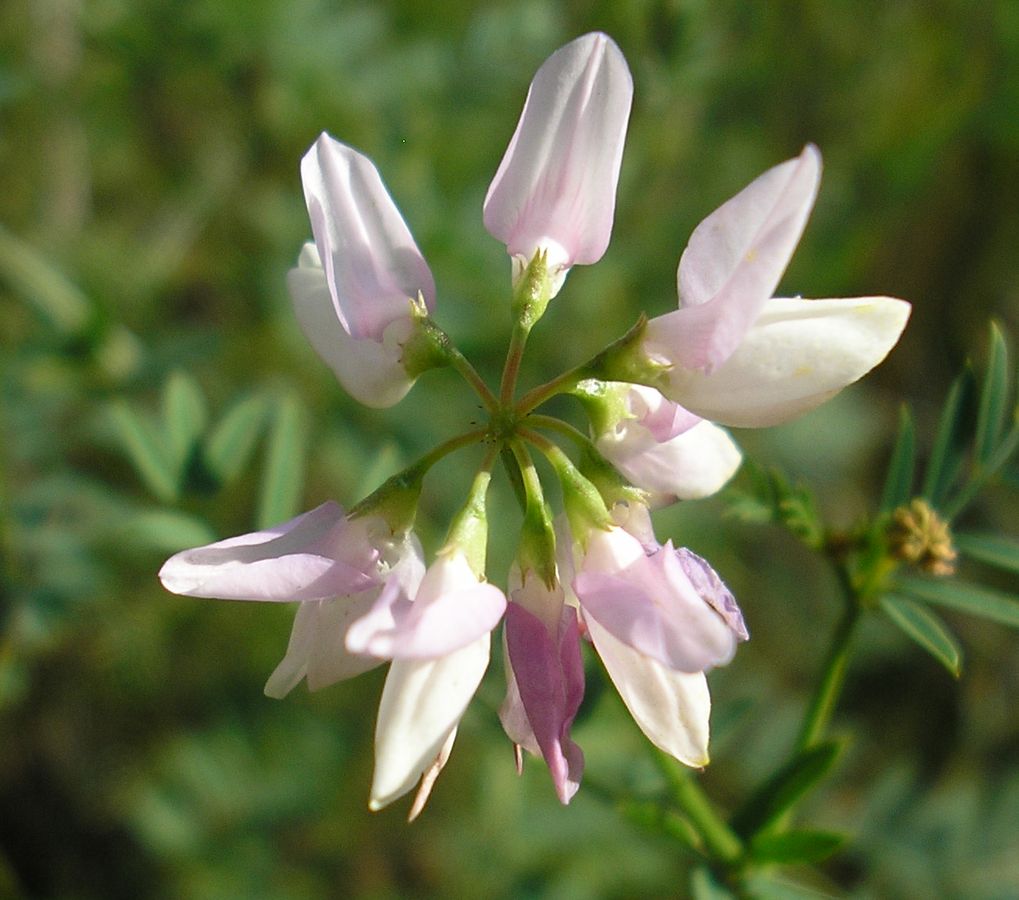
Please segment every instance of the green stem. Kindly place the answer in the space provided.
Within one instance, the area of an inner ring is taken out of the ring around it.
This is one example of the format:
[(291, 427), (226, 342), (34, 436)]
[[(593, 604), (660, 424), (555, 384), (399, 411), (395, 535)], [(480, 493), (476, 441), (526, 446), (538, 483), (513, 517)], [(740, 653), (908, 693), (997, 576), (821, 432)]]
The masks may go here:
[(528, 424), (536, 427), (559, 432), (570, 439), (585, 450), (596, 449), (594, 444), (588, 435), (569, 423), (551, 416), (535, 414), (528, 417)]
[(474, 367), (461, 352), (450, 344), (448, 348), (449, 359), (452, 366), (467, 382), (477, 393), (488, 412), (493, 413), (499, 408), (498, 397), (492, 392)]
[(834, 632), (825, 661), (822, 677), (814, 694), (804, 719), (796, 746), (798, 751), (808, 749), (821, 741), (834, 713), (844, 683), (850, 657), (852, 640), (861, 616), (862, 609), (849, 583), (848, 578), (840, 568), (840, 572), (846, 591), (846, 608)]
[(570, 391), (587, 376), (588, 362), (582, 365), (563, 373), (550, 381), (536, 387), (524, 394), (516, 405), (517, 415), (524, 416), (540, 405), (558, 394)]
[(530, 330), (522, 321), (516, 321), (512, 329), (509, 347), (502, 375), (500, 389), (500, 403), (507, 408), (512, 402), (520, 367)]
[(656, 755), (659, 767), (668, 781), (674, 801), (701, 839), (705, 849), (712, 858), (730, 867), (735, 866), (742, 858), (744, 850), (741, 840), (726, 823), (716, 810), (710, 800), (688, 770), (670, 756), (658, 751)]

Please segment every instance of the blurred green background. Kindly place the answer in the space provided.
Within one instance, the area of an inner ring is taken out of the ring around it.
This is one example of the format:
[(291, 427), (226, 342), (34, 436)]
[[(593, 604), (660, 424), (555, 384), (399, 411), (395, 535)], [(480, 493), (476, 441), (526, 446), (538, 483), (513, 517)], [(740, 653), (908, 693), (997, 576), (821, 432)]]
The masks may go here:
[[(764, 169), (817, 142), (827, 162), (820, 198), (783, 290), (808, 296), (895, 294), (915, 304), (903, 342), (878, 372), (803, 421), (738, 438), (751, 456), (814, 484), (830, 519), (848, 526), (875, 503), (901, 400), (915, 406), (925, 449), (946, 387), (968, 354), (980, 355), (991, 315), (1016, 335), (1019, 310), (1019, 3), (954, 0), (515, 2), (260, 0), (7, 0), (0, 9), (0, 342), (0, 896), (79, 898), (684, 897), (688, 859), (672, 844), (621, 820), (606, 796), (654, 794), (659, 782), (645, 742), (594, 665), (576, 736), (587, 754), (587, 782), (570, 808), (560, 808), (540, 764), (517, 777), (495, 714), (503, 689), (497, 662), (464, 720), (453, 756), (419, 822), (405, 826), (406, 804), (368, 814), (372, 730), (383, 670), (311, 696), (301, 687), (282, 703), (263, 698), (261, 686), (285, 649), (292, 609), (173, 597), (154, 578), (169, 553), (336, 499), (348, 506), (429, 446), (467, 427), (480, 411), (453, 373), (430, 374), (395, 410), (372, 412), (352, 403), (298, 333), (283, 277), (310, 233), (298, 178), (298, 159), (323, 129), (375, 160), (439, 283), (438, 320), (491, 381), (497, 376), (507, 333), (507, 258), (481, 226), (481, 205), (538, 64), (557, 46), (595, 27), (611, 33), (626, 55), (637, 83), (612, 245), (598, 266), (575, 270), (531, 340), (523, 378), (531, 385), (586, 357), (636, 319), (675, 306), (675, 263), (694, 224)], [(855, 732), (843, 769), (811, 809), (812, 824), (854, 833), (849, 848), (821, 870), (795, 875), (830, 896), (1003, 898), (1019, 896), (1019, 647), (1006, 628), (950, 615), (968, 654), (961, 682), (885, 626), (864, 629), (836, 726)], [(786, 534), (725, 519), (717, 498), (661, 513), (658, 532), (709, 556), (740, 599), (754, 638), (713, 680), (715, 741), (705, 787), (723, 808), (736, 802), (788, 747), (837, 609), (830, 574)], [(442, 465), (423, 500), (422, 537), (433, 550), (470, 474), (467, 463)], [(505, 483), (494, 494), (493, 579), (502, 579), (519, 517)], [(1013, 492), (992, 494), (968, 515), (985, 529), (1019, 532)]]

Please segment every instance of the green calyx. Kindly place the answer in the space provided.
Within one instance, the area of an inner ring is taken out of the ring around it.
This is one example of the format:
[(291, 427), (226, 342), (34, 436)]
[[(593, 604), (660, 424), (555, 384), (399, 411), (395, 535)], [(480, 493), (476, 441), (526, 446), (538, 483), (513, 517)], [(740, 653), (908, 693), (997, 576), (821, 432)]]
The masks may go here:
[(430, 318), (423, 296), (419, 293), (418, 298), (410, 300), (412, 329), (411, 334), (402, 344), (401, 363), (411, 379), (415, 379), (425, 371), (451, 365), (453, 352), (449, 336)]
[(552, 295), (552, 285), (547, 260), (547, 252), (540, 249), (534, 256), (515, 284), (512, 299), (512, 309), (515, 321), (525, 332), (529, 332), (545, 312)]
[(445, 542), (438, 554), (450, 554), (458, 551), (463, 553), (470, 567), (479, 578), (484, 578), (488, 532), (486, 498), (491, 478), (491, 465), (495, 455), (491, 453), (482, 468), (476, 475), (465, 504), (453, 519)]
[(394, 534), (405, 533), (413, 527), (422, 487), (423, 478), (428, 466), (418, 463), (389, 478), (377, 489), (349, 510), (348, 516), (353, 519), (372, 515), (381, 517), (387, 523)]
[(661, 386), (665, 373), (669, 370), (669, 365), (650, 359), (643, 348), (643, 339), (649, 322), (643, 313), (627, 333), (607, 347), (592, 359), (584, 368), (585, 377), (606, 381), (625, 382), (645, 385), (657, 388)]

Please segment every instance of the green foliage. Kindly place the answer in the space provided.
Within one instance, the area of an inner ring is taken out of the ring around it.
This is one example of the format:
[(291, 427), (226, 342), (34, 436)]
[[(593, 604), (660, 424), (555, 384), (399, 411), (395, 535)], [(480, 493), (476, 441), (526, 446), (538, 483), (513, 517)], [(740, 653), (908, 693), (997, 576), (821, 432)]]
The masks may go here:
[(950, 581), (902, 576), (895, 581), (896, 590), (920, 600), (970, 614), (1013, 627), (1019, 628), (1019, 598), (990, 589), (973, 585), (957, 580)]
[(805, 795), (817, 786), (833, 767), (843, 749), (840, 743), (830, 741), (821, 743), (803, 750), (762, 785), (741, 807), (733, 816), (732, 827), (739, 835), (749, 838), (755, 838), (769, 829)]
[(881, 497), (880, 510), (884, 513), (889, 513), (896, 508), (907, 503), (912, 496), (912, 488), (914, 477), (916, 448), (915, 447), (915, 427), (908, 407), (904, 405), (900, 408), (898, 433), (886, 476)]
[(954, 676), (959, 677), (961, 670), (962, 653), (957, 640), (945, 624), (935, 615), (922, 605), (906, 598), (887, 594), (880, 599), (880, 607), (890, 620), (919, 645), (926, 650)]
[(777, 469), (767, 469), (747, 461), (742, 467), (738, 483), (727, 491), (727, 513), (746, 522), (781, 524), (811, 549), (820, 549), (824, 539), (824, 531), (813, 494), (804, 484), (793, 484)]

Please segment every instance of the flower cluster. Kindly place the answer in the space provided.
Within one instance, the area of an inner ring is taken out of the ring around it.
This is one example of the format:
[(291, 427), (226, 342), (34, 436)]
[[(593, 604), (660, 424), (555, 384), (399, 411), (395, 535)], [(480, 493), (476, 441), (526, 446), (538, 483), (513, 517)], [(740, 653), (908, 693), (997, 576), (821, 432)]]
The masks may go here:
[[(298, 320), (312, 345), (353, 398), (376, 408), (396, 404), (425, 370), (448, 364), (461, 373), (488, 409), (488, 422), (439, 446), (346, 512), (331, 501), (278, 527), (178, 553), (159, 573), (168, 590), (192, 596), (297, 603), (297, 613), (286, 655), (266, 684), (266, 694), (281, 698), (304, 678), (312, 691), (390, 661), (378, 715), (371, 808), (378, 809), (420, 785), (410, 816), (420, 811), (452, 748), (457, 726), (489, 663), (492, 630), (502, 621), (508, 685), (500, 717), (521, 764), (523, 749), (545, 760), (560, 801), (568, 803), (582, 780), (583, 755), (570, 732), (584, 693), (583, 643), (591, 643), (638, 726), (655, 745), (689, 766), (706, 765), (710, 701), (704, 673), (728, 662), (748, 632), (733, 596), (711, 566), (694, 552), (655, 539), (649, 509), (719, 491), (741, 464), (740, 450), (722, 425), (761, 428), (814, 408), (879, 363), (894, 345), (908, 317), (909, 304), (887, 297), (815, 300), (772, 297), (803, 230), (818, 188), (821, 159), (815, 146), (764, 173), (698, 225), (678, 265), (678, 309), (638, 324), (593, 359), (518, 397), (515, 386), (528, 335), (574, 265), (597, 263), (608, 246), (633, 85), (625, 60), (611, 38), (595, 33), (578, 38), (549, 57), (533, 79), (518, 125), (485, 199), (483, 224), (511, 255), (512, 332), (501, 385), (493, 392), (433, 321), (436, 291), (431, 272), (374, 166), (365, 156), (323, 133), (304, 157), (301, 172), (314, 242), (306, 244), (287, 280)], [(430, 565), (411, 529), (424, 477), (440, 458), (474, 444), (486, 450), (467, 499)], [(495, 458), (508, 457), (524, 510), (519, 545), (505, 593), (486, 580), (487, 494)], [(537, 411), (546, 400), (563, 392), (578, 397), (589, 415), (590, 433)], [(553, 517), (531, 454), (545, 455), (561, 486), (563, 513)], [(568, 455), (553, 438), (565, 438), (576, 451)]]

